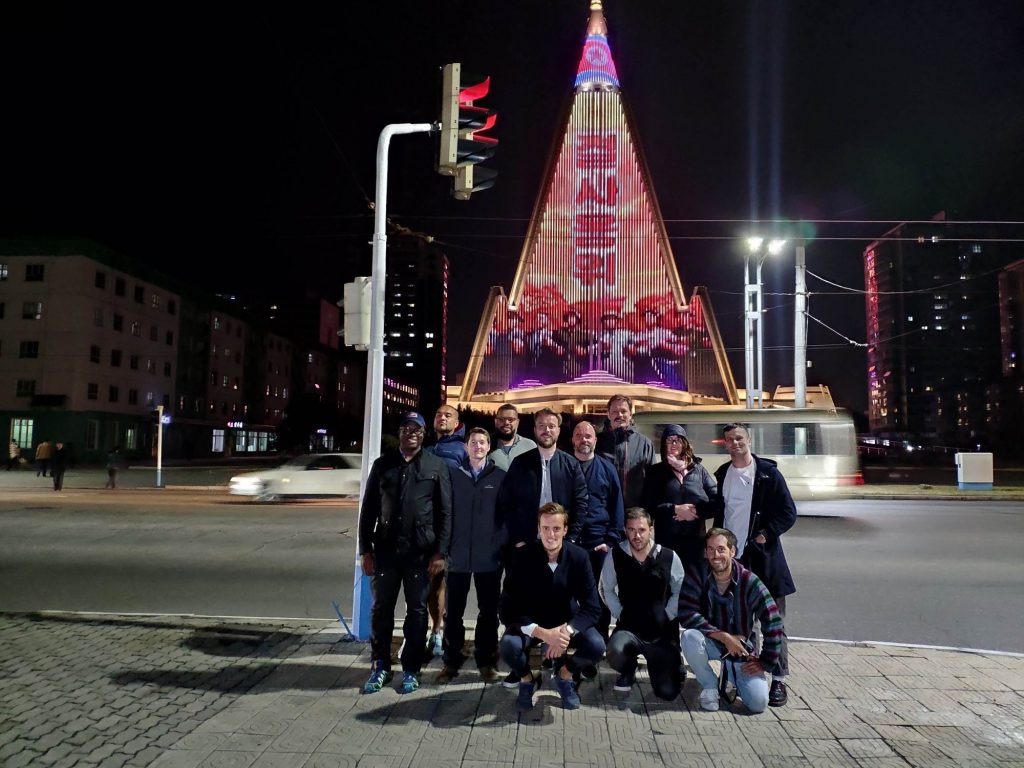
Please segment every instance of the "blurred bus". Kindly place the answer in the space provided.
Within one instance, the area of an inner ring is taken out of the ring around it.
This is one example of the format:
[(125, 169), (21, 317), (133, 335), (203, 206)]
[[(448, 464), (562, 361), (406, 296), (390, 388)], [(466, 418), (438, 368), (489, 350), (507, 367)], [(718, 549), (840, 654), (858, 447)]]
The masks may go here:
[(640, 412), (635, 414), (635, 428), (652, 440), (658, 452), (663, 429), (670, 424), (680, 424), (685, 428), (695, 454), (702, 458), (704, 466), (712, 472), (729, 459), (722, 436), (722, 428), (729, 423), (744, 423), (750, 431), (752, 453), (776, 461), (795, 499), (827, 498), (850, 486), (863, 483), (858, 461), (856, 436), (853, 420), (844, 410), (788, 409), (767, 409), (755, 410), (720, 408), (708, 409), (698, 407), (672, 412)]

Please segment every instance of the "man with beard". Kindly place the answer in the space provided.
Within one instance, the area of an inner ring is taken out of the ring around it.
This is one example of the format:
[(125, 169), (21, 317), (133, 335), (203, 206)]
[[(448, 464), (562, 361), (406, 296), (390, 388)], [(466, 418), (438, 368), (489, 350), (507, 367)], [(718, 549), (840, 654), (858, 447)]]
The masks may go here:
[(618, 471), (625, 507), (642, 506), (644, 485), (647, 468), (654, 463), (655, 451), (651, 440), (633, 429), (633, 403), (627, 395), (615, 394), (609, 400), (607, 406), (608, 427), (598, 435), (597, 453), (612, 461)]
[[(589, 506), (580, 531), (580, 544), (588, 553), (595, 580), (599, 580), (608, 551), (621, 541), (624, 521), (624, 507), (617, 472), (609, 460), (595, 454), (597, 436), (593, 425), (582, 420), (574, 429), (572, 440), (575, 457), (579, 462), (587, 484), (589, 500)], [(608, 607), (602, 604), (601, 615), (597, 624), (598, 633), (607, 641), (610, 618)], [(596, 676), (596, 669), (590, 668), (583, 671), (584, 677), (591, 679)]]
[[(465, 442), (465, 426), (460, 423), (460, 415), (457, 409), (450, 405), (442, 404), (436, 411), (433, 423), (435, 439), (425, 450), (441, 458), (448, 466), (450, 473), (459, 469), (466, 460), (467, 452)], [(445, 573), (443, 571), (431, 578), (427, 604), (431, 625), (430, 635), (427, 639), (427, 652), (439, 657), (443, 652), (443, 616), (445, 601)]]
[[(762, 713), (769, 702), (769, 686), (764, 672), (777, 670), (783, 627), (783, 622), (772, 596), (759, 578), (735, 559), (737, 539), (730, 530), (713, 527), (706, 535), (706, 564), (687, 573), (680, 593), (678, 619), (683, 630), (682, 641), (683, 653), (702, 688), (698, 703), (704, 711), (718, 711), (726, 681), (731, 678), (741, 699), (752, 713)], [(759, 620), (762, 626), (763, 642), (760, 654), (755, 654), (754, 623)], [(719, 681), (708, 660), (722, 660), (722, 677)]]
[(613, 685), (616, 691), (629, 692), (634, 684), (638, 656), (642, 654), (646, 659), (652, 691), (660, 698), (671, 702), (681, 691), (682, 679), (678, 624), (676, 620), (684, 571), (678, 556), (670, 549), (654, 542), (652, 518), (646, 509), (635, 507), (626, 511), (625, 534), (627, 540), (616, 545), (605, 560), (600, 579), (600, 594), (616, 621), (616, 629), (608, 644), (608, 664), (620, 674)]
[(498, 468), (507, 471), (512, 461), (518, 456), (537, 447), (532, 439), (517, 434), (520, 420), (517, 408), (511, 404), (505, 404), (499, 408), (495, 416), (494, 447), (489, 456)]
[[(714, 526), (731, 530), (737, 539), (736, 557), (762, 581), (771, 594), (784, 622), (787, 597), (795, 593), (795, 587), (781, 542), (781, 536), (795, 524), (797, 514), (795, 504), (785, 480), (774, 461), (752, 454), (749, 430), (743, 424), (728, 424), (723, 429), (724, 444), (732, 460), (716, 470), (715, 474), (720, 492), (715, 508)], [(788, 642), (783, 632), (779, 654), (778, 670), (774, 673), (769, 698), (769, 705), (775, 707), (787, 704)]]
[(361, 690), (368, 694), (377, 692), (391, 680), (391, 642), (394, 626), (394, 615), (399, 589), (404, 589), (406, 616), (403, 626), (405, 641), (400, 660), (404, 674), (401, 691), (407, 694), (419, 689), (427, 622), (426, 602), (429, 578), (443, 572), (450, 542), (451, 524), (451, 483), (447, 465), (439, 458), (422, 450), (426, 421), (418, 412), (404, 414), (399, 431), (399, 451), (386, 452), (373, 463), (367, 480), (359, 521), (359, 549), (363, 574), (370, 577), (374, 597), (371, 615), (371, 675)]

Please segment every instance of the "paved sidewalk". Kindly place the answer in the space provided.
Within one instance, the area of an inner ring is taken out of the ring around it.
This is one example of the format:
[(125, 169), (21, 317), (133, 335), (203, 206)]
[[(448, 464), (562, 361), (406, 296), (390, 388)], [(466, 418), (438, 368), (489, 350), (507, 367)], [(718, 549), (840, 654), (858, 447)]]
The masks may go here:
[(566, 713), (550, 685), (541, 688), (534, 711), (521, 718), (514, 709), (514, 693), (496, 684), (484, 685), (471, 668), (446, 687), (433, 684), (437, 661), (427, 670), (423, 689), (405, 697), (390, 688), (369, 697), (357, 692), (368, 673), (367, 646), (342, 641), (340, 626), (321, 622), (222, 623), (211, 619), (113, 617), (64, 615), (0, 615), (0, 766), (27, 766), (211, 766), (400, 768), (421, 767), (668, 766), (1024, 766), (1024, 658), (891, 646), (793, 642), (790, 705), (751, 717), (739, 704), (717, 713), (700, 712), (692, 677), (677, 702), (663, 703), (652, 696), (643, 673), (629, 696), (612, 691), (613, 673), (602, 665), (597, 682), (582, 685), (583, 709)]

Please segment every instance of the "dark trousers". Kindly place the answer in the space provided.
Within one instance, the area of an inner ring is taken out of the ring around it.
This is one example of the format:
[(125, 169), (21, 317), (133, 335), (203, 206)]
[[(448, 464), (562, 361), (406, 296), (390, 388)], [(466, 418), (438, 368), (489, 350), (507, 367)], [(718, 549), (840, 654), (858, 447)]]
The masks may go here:
[[(606, 557), (610, 557), (612, 553), (608, 552), (595, 551), (589, 547), (588, 552), (589, 558), (596, 585), (600, 583), (601, 572)], [(609, 636), (609, 630), (611, 618), (610, 612), (607, 606), (603, 600), (599, 600), (601, 612), (595, 627), (606, 644)]]
[(464, 618), (471, 580), (475, 586), (478, 608), (478, 613), (474, 639), (474, 658), (478, 667), (495, 666), (498, 652), (498, 610), (502, 572), (500, 568), (491, 572), (448, 572), (444, 626), (445, 630), (443, 641), (443, 661), (446, 666), (458, 668), (465, 661), (462, 651), (465, 641), (465, 629)]
[[(783, 620), (783, 630), (778, 661), (779, 665), (779, 675), (784, 676), (789, 674), (788, 654), (788, 639), (785, 629), (786, 601), (786, 596), (774, 598), (780, 614)], [(755, 640), (756, 648), (760, 650), (762, 643), (761, 627), (757, 623)]]
[[(587, 666), (595, 666), (605, 652), (605, 642), (596, 629), (591, 627), (574, 635), (569, 644), (569, 648), (574, 650), (573, 655), (566, 654), (554, 661), (555, 672), (564, 665), (574, 674), (578, 673)], [(528, 637), (518, 633), (506, 632), (501, 641), (500, 648), (501, 659), (509, 668), (521, 678), (530, 674), (528, 655), (530, 648), (541, 643), (539, 639)]]
[(668, 642), (647, 642), (626, 630), (616, 630), (608, 644), (607, 657), (608, 665), (621, 674), (631, 676), (635, 673), (637, 666), (637, 655), (645, 655), (652, 689), (657, 697), (668, 701), (674, 700), (680, 693), (682, 681), (680, 671), (682, 660), (679, 646)]
[(62, 491), (63, 479), (65, 471), (63, 468), (55, 468), (51, 470), (51, 476), (53, 481), (54, 491)]
[(395, 610), (400, 589), (404, 589), (406, 612), (403, 628), (405, 642), (400, 661), (403, 671), (418, 673), (423, 663), (424, 643), (428, 621), (426, 604), (429, 581), (427, 571), (428, 559), (421, 555), (375, 557), (375, 572), (370, 583), (374, 598), (371, 612), (371, 650), (373, 662), (378, 663), (385, 669), (391, 669), (391, 644), (395, 621)]
[(49, 466), (49, 459), (39, 459), (37, 463), (37, 477), (41, 475), (41, 476), (46, 477)]

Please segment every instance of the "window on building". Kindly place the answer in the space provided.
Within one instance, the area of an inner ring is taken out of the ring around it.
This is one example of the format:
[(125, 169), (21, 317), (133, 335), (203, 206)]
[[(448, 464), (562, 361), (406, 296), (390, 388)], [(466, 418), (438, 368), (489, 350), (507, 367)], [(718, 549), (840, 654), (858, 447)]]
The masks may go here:
[(163, 370), (165, 376), (169, 378), (172, 374), (172, 364), (169, 362), (165, 362)]
[(132, 321), (130, 325), (130, 329), (131, 335), (137, 337), (141, 337), (141, 323), (138, 321)]
[(213, 330), (219, 330), (221, 326), (221, 319), (217, 316), (213, 316), (213, 320), (212, 324)]
[(124, 278), (118, 277), (115, 278), (114, 289), (115, 295), (124, 297), (126, 290), (126, 286)]
[(116, 331), (122, 332), (123, 330), (124, 319), (122, 315), (115, 313), (113, 316), (113, 329)]
[(153, 325), (150, 329), (150, 340), (155, 342), (158, 341), (158, 330), (157, 326)]
[(151, 297), (151, 309), (159, 309), (161, 305), (161, 299), (159, 294), (154, 293)]
[(225, 431), (222, 429), (214, 429), (212, 432), (212, 438), (211, 451), (215, 453), (222, 453), (224, 450), (224, 443)]
[(128, 404), (133, 405), (138, 405), (138, 389), (128, 389)]
[(87, 383), (87, 400), (98, 400), (98, 383)]
[(167, 306), (167, 310), (170, 315), (176, 315), (176, 301), (173, 299), (168, 299)]
[(19, 348), (19, 358), (38, 358), (39, 354), (39, 341), (21, 341)]
[(155, 373), (156, 368), (154, 360), (151, 358), (147, 358), (147, 373)]
[(144, 303), (144, 298), (145, 290), (143, 286), (136, 285), (134, 289), (134, 301), (141, 304)]
[(95, 273), (95, 279), (94, 283), (96, 288), (105, 289), (106, 281), (106, 273), (102, 271), (98, 270)]
[(231, 352), (230, 348), (226, 347), (225, 347), (223, 351), (225, 360), (226, 359), (230, 359), (231, 357)]
[(101, 351), (99, 345), (90, 345), (89, 359), (91, 363), (99, 363), (101, 358)]
[(0, 281), (5, 281), (8, 279), (9, 269), (8, 264), (4, 263), (0, 263)]
[(238, 390), (240, 386), (240, 378), (238, 377), (234, 377), (234, 381), (233, 388), (234, 390)]
[(93, 316), (94, 318), (93, 322), (94, 326), (98, 327), (102, 327), (104, 323), (103, 308), (94, 308)]
[(122, 360), (122, 351), (117, 349), (111, 350), (110, 363), (112, 367), (120, 367)]
[(20, 447), (24, 449), (28, 449), (33, 447), (34, 419), (16, 418), (11, 420), (11, 439)]
[(129, 425), (125, 427), (124, 442), (124, 446), (126, 450), (133, 451), (137, 449), (138, 445), (138, 428), (134, 425)]
[(40, 320), (42, 316), (42, 311), (43, 307), (42, 302), (23, 302), (22, 319), (33, 320)]
[(25, 279), (26, 282), (39, 281), (44, 281), (44, 264), (26, 264)]
[(130, 355), (129, 360), (129, 366), (131, 370), (138, 370), (139, 364), (139, 355)]
[(16, 383), (16, 396), (21, 397), (29, 397), (35, 395), (36, 381), (34, 380), (29, 380), (19, 379)]
[(118, 402), (119, 398), (119, 389), (117, 385), (110, 385), (108, 391), (108, 398), (109, 402), (114, 403)]
[(168, 330), (165, 335), (165, 341), (167, 345), (173, 345), (174, 335), (173, 331)]
[(230, 334), (232, 330), (232, 324), (230, 320), (228, 320), (227, 322), (226, 320), (226, 324), (225, 333)]
[(98, 449), (99, 441), (99, 420), (88, 420), (86, 427), (86, 449), (89, 450), (94, 451)]
[(223, 375), (225, 376), (222, 376), (222, 384), (221, 384), (223, 388), (228, 388), (229, 384), (229, 378), (227, 375)]
[(146, 405), (152, 407), (155, 401), (154, 393), (151, 391), (146, 392), (146, 400), (145, 398)]
[(4, 319), (5, 309), (5, 302), (0, 302), (0, 319)]

